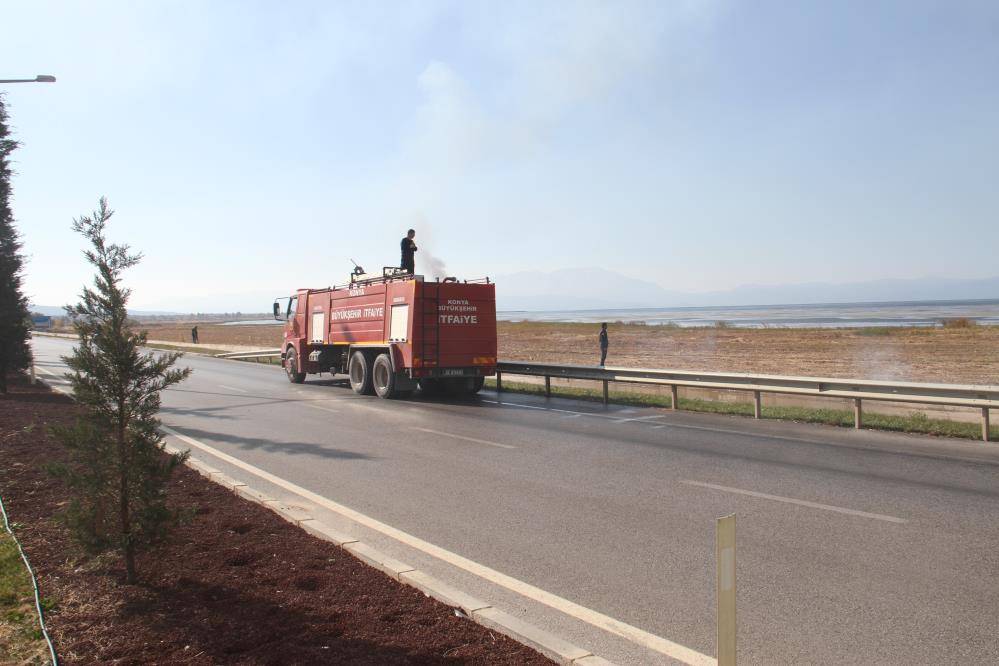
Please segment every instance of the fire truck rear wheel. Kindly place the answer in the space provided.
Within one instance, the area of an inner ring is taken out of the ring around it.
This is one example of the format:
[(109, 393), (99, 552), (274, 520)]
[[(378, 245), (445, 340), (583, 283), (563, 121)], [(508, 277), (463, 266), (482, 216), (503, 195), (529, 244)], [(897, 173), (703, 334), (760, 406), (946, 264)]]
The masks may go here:
[(285, 367), (288, 378), (291, 383), (302, 384), (306, 377), (306, 373), (300, 372), (296, 353), (294, 348), (289, 348), (286, 354), (285, 363)]
[(373, 391), (371, 360), (369, 356), (360, 351), (355, 351), (351, 357), (348, 366), (348, 373), (351, 386), (355, 393), (363, 395), (370, 395)]
[(388, 399), (401, 397), (402, 392), (396, 388), (397, 383), (391, 360), (388, 354), (383, 353), (376, 356), (372, 369), (372, 380), (375, 393), (382, 398)]

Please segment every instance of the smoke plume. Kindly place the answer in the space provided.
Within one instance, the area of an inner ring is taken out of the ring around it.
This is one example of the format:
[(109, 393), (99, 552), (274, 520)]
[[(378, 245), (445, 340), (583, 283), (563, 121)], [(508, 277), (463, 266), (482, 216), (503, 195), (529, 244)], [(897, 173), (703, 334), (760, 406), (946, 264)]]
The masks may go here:
[(444, 261), (436, 256), (431, 249), (434, 245), (432, 229), (427, 217), (421, 212), (417, 212), (413, 217), (412, 226), (417, 232), (416, 242), (418, 247), (416, 258), (418, 272), (429, 278), (440, 279), (447, 277), (447, 269)]

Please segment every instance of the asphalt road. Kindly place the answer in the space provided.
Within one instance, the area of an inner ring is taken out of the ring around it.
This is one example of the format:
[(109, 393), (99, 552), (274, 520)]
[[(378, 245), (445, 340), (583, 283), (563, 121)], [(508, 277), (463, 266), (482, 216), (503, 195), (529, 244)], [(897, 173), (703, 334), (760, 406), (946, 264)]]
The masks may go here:
[[(164, 395), (162, 422), (181, 433), (422, 540), (599, 613), (704, 654), (714, 655), (714, 519), (735, 512), (738, 520), (738, 631), (740, 664), (999, 664), (999, 445), (647, 409), (606, 408), (596, 404), (485, 392), (469, 402), (387, 401), (354, 395), (342, 382), (313, 380), (296, 387), (276, 367), (188, 356), (182, 362), (195, 370), (190, 379)], [(620, 664), (678, 663), (663, 653), (600, 628), (592, 615), (558, 611), (505, 585), (499, 585), (380, 532), (314, 506), (322, 519), (410, 564)], [(260, 480), (251, 473), (196, 451), (206, 462), (278, 498), (295, 501), (286, 489)], [(68, 353), (71, 341), (36, 337), (35, 351), (42, 370), (60, 372), (59, 354)]]

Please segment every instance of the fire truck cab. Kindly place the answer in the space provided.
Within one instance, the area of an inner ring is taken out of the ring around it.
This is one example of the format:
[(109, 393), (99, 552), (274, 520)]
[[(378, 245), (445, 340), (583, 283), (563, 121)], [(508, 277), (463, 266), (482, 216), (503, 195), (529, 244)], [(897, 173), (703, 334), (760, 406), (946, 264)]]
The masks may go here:
[(423, 277), (389, 267), (379, 276), (367, 276), (357, 269), (347, 285), (316, 289), (300, 289), (292, 296), (276, 299), (273, 306), (274, 318), (285, 321), (281, 361), (291, 383), (302, 383), (309, 373), (346, 374), (354, 392), (389, 398), (406, 397), (418, 387), (423, 391), (470, 395), (480, 391), (485, 377), (495, 374), (497, 351), (495, 285), (487, 279), (463, 281), (451, 278), (426, 282)]

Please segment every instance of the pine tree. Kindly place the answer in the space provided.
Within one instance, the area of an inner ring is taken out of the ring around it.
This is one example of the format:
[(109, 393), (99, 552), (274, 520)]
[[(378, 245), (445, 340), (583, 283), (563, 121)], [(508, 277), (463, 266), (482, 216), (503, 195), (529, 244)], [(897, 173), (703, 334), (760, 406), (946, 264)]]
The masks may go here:
[(191, 369), (172, 369), (181, 353), (150, 354), (139, 351), (146, 339), (145, 332), (133, 332), (127, 316), (128, 289), (122, 287), (122, 273), (140, 261), (142, 255), (130, 253), (128, 245), (108, 244), (104, 230), (113, 213), (103, 197), (93, 215), (74, 220), (73, 230), (83, 235), (92, 246), (84, 254), (97, 271), (93, 288), (84, 287), (79, 304), (66, 307), (79, 338), (74, 354), (63, 358), (72, 372), (68, 374), (76, 400), (85, 408), (85, 416), (72, 427), (55, 429), (62, 442), (71, 450), (71, 463), (56, 467), (55, 472), (67, 480), (74, 494), (65, 517), (79, 541), (91, 551), (120, 550), (125, 560), (127, 583), (137, 580), (136, 553), (160, 542), (180, 516), (178, 512), (167, 508), (165, 486), (173, 470), (187, 455), (166, 454), (156, 418), (160, 405), (160, 391), (187, 378)]
[(9, 158), (18, 145), (11, 137), (7, 122), (8, 117), (4, 98), (0, 94), (0, 393), (7, 393), (7, 374), (27, 369), (31, 359), (29, 340), (30, 323), (27, 300), (22, 291), (22, 278), (23, 260), (20, 253), (21, 245), (14, 223), (13, 215), (10, 205), (12, 175)]

